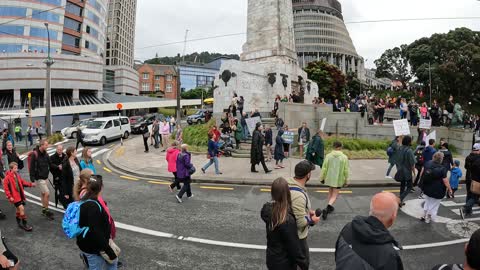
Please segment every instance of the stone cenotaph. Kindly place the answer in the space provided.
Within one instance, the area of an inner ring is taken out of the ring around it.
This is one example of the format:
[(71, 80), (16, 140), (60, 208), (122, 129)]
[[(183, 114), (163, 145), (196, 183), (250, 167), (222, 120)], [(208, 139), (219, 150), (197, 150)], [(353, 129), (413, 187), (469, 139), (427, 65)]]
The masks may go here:
[(233, 96), (236, 92), (237, 96), (243, 96), (245, 100), (244, 111), (248, 112), (257, 109), (263, 116), (268, 116), (273, 109), (275, 97), (279, 95), (283, 97), (292, 95), (295, 103), (311, 104), (314, 97), (318, 96), (318, 85), (307, 78), (307, 74), (298, 66), (295, 47), (292, 4), (292, 0), (248, 0), (247, 40), (243, 47), (240, 61), (236, 60), (228, 60), (223, 62), (215, 82), (217, 87), (214, 91), (214, 114), (219, 115), (231, 105)]

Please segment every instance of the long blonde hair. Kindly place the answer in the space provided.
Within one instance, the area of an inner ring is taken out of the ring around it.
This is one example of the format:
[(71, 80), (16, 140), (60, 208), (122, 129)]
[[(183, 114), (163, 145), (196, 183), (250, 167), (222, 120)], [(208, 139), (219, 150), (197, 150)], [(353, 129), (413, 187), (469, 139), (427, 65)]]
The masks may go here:
[(92, 162), (93, 162), (93, 158), (92, 157), (88, 157), (88, 150), (90, 150), (90, 148), (89, 147), (85, 147), (82, 152), (82, 160), (84, 160), (84, 161), (87, 165)]
[(272, 184), (271, 189), (271, 195), (274, 202), (272, 210), (271, 231), (275, 230), (277, 227), (286, 222), (288, 216), (288, 212), (291, 207), (291, 196), (288, 184), (284, 178), (280, 177), (275, 180)]
[(80, 176), (74, 186), (73, 195), (75, 201), (79, 201), (81, 198), (80, 199), (80, 194), (82, 190), (82, 187), (86, 186), (90, 178), (93, 174), (93, 171), (89, 169), (85, 169), (80, 172)]

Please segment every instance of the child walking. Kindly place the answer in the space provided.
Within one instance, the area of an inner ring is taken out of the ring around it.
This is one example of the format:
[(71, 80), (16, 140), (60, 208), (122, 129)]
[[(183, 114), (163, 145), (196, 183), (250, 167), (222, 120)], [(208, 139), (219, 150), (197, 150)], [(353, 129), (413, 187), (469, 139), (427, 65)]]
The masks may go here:
[(450, 180), (449, 180), (451, 188), (452, 188), (452, 195), (450, 196), (448, 195), (449, 198), (454, 198), (455, 193), (458, 189), (459, 183), (460, 180), (463, 175), (461, 169), (459, 168), (460, 164), (460, 162), (459, 160), (455, 160), (451, 172)]
[(37, 184), (28, 182), (21, 178), (20, 174), (18, 174), (18, 164), (15, 162), (11, 162), (9, 165), (10, 170), (6, 174), (6, 176), (3, 183), (6, 196), (8, 201), (13, 204), (16, 208), (16, 218), (18, 226), (22, 229), (29, 232), (33, 230), (32, 226), (27, 224), (27, 219), (24, 208), (26, 199), (24, 192), (24, 187), (35, 187)]

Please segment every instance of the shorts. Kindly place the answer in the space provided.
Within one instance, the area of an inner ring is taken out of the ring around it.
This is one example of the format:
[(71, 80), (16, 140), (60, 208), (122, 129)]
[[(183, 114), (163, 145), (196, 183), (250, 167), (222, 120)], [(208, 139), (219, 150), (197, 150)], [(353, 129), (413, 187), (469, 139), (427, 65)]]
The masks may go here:
[(16, 207), (19, 207), (21, 205), (25, 205), (25, 201), (21, 201), (14, 203), (15, 208)]
[(49, 180), (37, 180), (37, 185), (39, 189), (42, 194), (49, 194), (49, 191), (47, 181)]

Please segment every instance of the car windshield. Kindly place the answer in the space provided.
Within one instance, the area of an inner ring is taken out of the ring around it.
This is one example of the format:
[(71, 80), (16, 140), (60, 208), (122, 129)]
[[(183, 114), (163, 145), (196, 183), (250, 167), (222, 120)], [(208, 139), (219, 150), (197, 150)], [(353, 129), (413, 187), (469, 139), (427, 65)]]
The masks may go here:
[(105, 123), (105, 121), (92, 121), (87, 124), (87, 128), (90, 129), (100, 129)]
[(142, 121), (143, 118), (140, 116), (136, 116), (138, 117), (131, 117), (130, 120), (137, 121)]
[(195, 115), (199, 115), (203, 114), (204, 111), (200, 110), (198, 110), (195, 114)]

